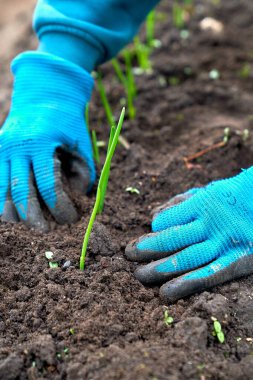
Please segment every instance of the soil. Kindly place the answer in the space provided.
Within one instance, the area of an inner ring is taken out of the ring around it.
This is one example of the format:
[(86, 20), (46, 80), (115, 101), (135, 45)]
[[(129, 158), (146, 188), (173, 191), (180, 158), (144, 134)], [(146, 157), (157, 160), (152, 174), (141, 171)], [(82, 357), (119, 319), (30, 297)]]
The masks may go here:
[[(82, 217), (76, 225), (58, 226), (52, 221), (52, 231), (44, 235), (20, 225), (0, 224), (0, 380), (41, 379), (94, 380), (99, 379), (202, 380), (253, 379), (253, 276), (229, 283), (179, 301), (172, 305), (163, 305), (158, 294), (158, 288), (145, 288), (134, 278), (133, 272), (137, 265), (125, 260), (124, 249), (128, 241), (150, 231), (150, 210), (174, 195), (195, 186), (205, 185), (212, 180), (232, 176), (252, 164), (253, 46), (253, 4), (251, 0), (232, 1), (197, 1), (196, 11), (187, 24), (189, 38), (182, 39), (179, 31), (172, 26), (170, 1), (163, 2), (158, 8), (169, 16), (157, 25), (156, 35), (161, 39), (163, 45), (152, 53), (153, 73), (136, 77), (138, 92), (136, 102), (137, 116), (134, 121), (125, 120), (123, 134), (130, 144), (129, 151), (119, 146), (113, 161), (107, 199), (103, 215), (98, 218), (92, 234), (85, 273), (79, 271), (78, 264), (82, 240), (95, 197), (95, 189), (89, 197), (73, 197)], [(19, 52), (36, 47), (36, 40), (31, 29), (32, 1), (23, 1), (20, 10), (16, 1), (0, 1), (5, 13), (1, 9), (0, 31), (1, 41), (11, 30), (12, 34), (6, 49), (1, 51), (1, 65), (0, 70), (1, 86), (0, 101), (2, 122), (7, 114), (11, 92), (11, 77), (9, 73), (9, 60)], [(90, 114), (90, 128), (95, 128), (100, 140), (107, 139), (108, 129), (98, 93), (94, 91)], [(119, 100), (123, 95), (122, 87), (116, 80), (110, 64), (105, 64), (102, 69), (107, 92), (113, 108), (119, 113)], [(224, 128), (230, 128), (231, 136), (226, 146), (209, 152), (193, 163), (192, 169), (186, 169), (183, 158), (223, 140)], [(199, 30), (199, 22), (207, 16), (216, 18), (224, 24), (224, 32), (219, 35)], [(217, 317), (222, 324), (226, 340), (221, 345), (212, 334), (212, 316)], [(49, 269), (45, 251), (52, 251), (60, 268)], [(250, 74), (245, 79), (238, 73), (246, 62), (250, 68)], [(175, 320), (169, 327), (164, 322), (165, 308)], [(129, 194), (124, 190), (129, 186), (138, 187), (140, 194)], [(210, 79), (209, 72), (216, 69), (221, 77), (215, 80)], [(244, 142), (245, 128), (250, 130), (248, 139)], [(178, 83), (171, 85), (171, 78), (176, 78)]]

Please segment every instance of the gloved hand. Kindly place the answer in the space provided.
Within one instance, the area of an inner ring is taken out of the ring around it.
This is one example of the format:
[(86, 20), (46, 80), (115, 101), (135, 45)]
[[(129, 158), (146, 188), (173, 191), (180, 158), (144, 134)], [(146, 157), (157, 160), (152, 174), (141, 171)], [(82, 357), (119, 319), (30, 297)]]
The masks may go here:
[(2, 221), (16, 222), (22, 220), (27, 226), (47, 230), (48, 224), (42, 213), (38, 199), (39, 195), (44, 202), (57, 222), (61, 224), (75, 222), (78, 217), (77, 213), (72, 203), (67, 195), (63, 190), (61, 179), (61, 163), (57, 152), (59, 148), (62, 155), (65, 159), (70, 183), (77, 189), (84, 192), (92, 185), (95, 179), (95, 170), (92, 155), (91, 143), (84, 119), (85, 107), (90, 98), (93, 85), (93, 80), (90, 74), (75, 64), (47, 53), (35, 52), (28, 52), (20, 55), (13, 61), (12, 68), (15, 78), (11, 110), (0, 132), (0, 216)]
[(235, 177), (210, 183), (206, 188), (195, 189), (175, 198), (155, 214), (152, 223), (152, 233), (143, 236), (128, 245), (126, 249), (126, 254), (129, 259), (137, 262), (156, 260), (148, 264), (138, 268), (136, 272), (136, 278), (144, 284), (163, 284), (159, 292), (164, 301), (171, 303), (181, 298), (225, 282), (253, 273), (253, 168), (244, 171)]

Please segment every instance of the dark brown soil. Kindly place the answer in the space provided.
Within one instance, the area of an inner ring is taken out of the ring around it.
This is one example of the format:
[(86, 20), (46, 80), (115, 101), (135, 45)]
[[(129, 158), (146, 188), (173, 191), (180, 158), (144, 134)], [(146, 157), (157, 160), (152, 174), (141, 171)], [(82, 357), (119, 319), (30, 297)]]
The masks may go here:
[[(135, 121), (125, 121), (123, 134), (131, 144), (129, 152), (119, 146), (113, 164), (104, 214), (98, 218), (92, 235), (86, 269), (84, 274), (77, 269), (83, 236), (94, 201), (95, 191), (88, 197), (77, 198), (76, 203), (83, 216), (76, 225), (59, 227), (52, 223), (52, 232), (42, 235), (21, 225), (0, 224), (0, 380), (29, 379), (64, 379), (71, 380), (124, 379), (181, 380), (238, 379), (253, 379), (253, 276), (227, 284), (168, 306), (169, 313), (175, 320), (171, 327), (164, 324), (164, 307), (158, 296), (158, 288), (145, 288), (132, 276), (136, 265), (127, 261), (124, 256), (125, 245), (131, 239), (150, 230), (150, 211), (161, 202), (194, 186), (204, 185), (211, 180), (234, 175), (252, 163), (252, 137), (244, 142), (240, 133), (247, 128), (251, 130), (253, 97), (253, 4), (251, 0), (220, 1), (220, 6), (215, 6), (212, 1), (198, 1), (196, 12), (187, 26), (190, 36), (185, 41), (171, 24), (171, 18), (157, 26), (157, 33), (163, 44), (152, 56), (154, 70), (152, 75), (137, 77), (138, 96), (136, 101), (137, 117)], [(28, 8), (12, 22), (22, 24), (24, 32), (12, 46), (11, 54), (1, 54), (1, 121), (6, 116), (11, 92), (11, 78), (8, 72), (8, 60), (18, 52), (37, 45), (30, 28), (31, 12)], [(91, 107), (91, 127), (96, 129), (99, 139), (107, 139), (108, 129), (99, 97), (95, 91)], [(182, 158), (223, 140), (223, 130), (230, 127), (232, 136), (226, 146), (204, 155), (190, 171), (185, 166)], [(109, 64), (103, 67), (107, 92), (114, 109), (120, 111), (119, 99), (124, 95)], [(220, 37), (199, 30), (199, 21), (207, 16), (215, 17), (224, 23), (225, 31)], [(222, 346), (213, 336), (211, 316), (218, 318), (222, 323), (226, 339)], [(52, 251), (59, 265), (59, 269), (49, 269), (45, 251)], [(246, 62), (252, 67), (250, 77), (244, 80), (238, 73)], [(127, 186), (136, 186), (140, 191), (140, 195), (132, 195), (124, 191)], [(220, 71), (220, 80), (211, 80), (208, 73), (214, 69)], [(166, 1), (159, 7), (170, 15), (170, 2)], [(174, 87), (169, 84), (169, 78), (177, 76), (181, 82)], [(68, 259), (72, 262), (68, 270), (62, 267)], [(192, 75), (185, 75), (185, 66), (192, 69)], [(0, 35), (6, 30), (2, 20)]]

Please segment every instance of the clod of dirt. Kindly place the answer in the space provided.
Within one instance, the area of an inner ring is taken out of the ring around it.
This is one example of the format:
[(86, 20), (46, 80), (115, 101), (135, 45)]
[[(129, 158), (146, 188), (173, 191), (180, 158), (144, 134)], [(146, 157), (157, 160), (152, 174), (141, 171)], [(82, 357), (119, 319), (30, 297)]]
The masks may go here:
[[(220, 294), (211, 293), (207, 292), (203, 292), (199, 297), (193, 304), (191, 308), (190, 307), (191, 311), (196, 312), (200, 312), (199, 314), (203, 317), (209, 317), (213, 316), (220, 320), (225, 319), (229, 311), (229, 308), (228, 299)], [(190, 313), (187, 310), (185, 314), (186, 314)]]
[(23, 360), (19, 355), (18, 357), (15, 353), (10, 355), (5, 359), (0, 361), (0, 379), (7, 380), (15, 380), (19, 377), (20, 371), (23, 365)]
[(54, 342), (52, 336), (48, 334), (44, 335), (42, 335), (37, 337), (35, 342), (34, 342), (30, 345), (29, 354), (30, 354), (32, 358), (36, 357), (36, 364), (38, 368), (43, 367), (45, 363), (49, 365), (53, 365), (55, 363), (56, 355), (56, 351)]
[(232, 379), (235, 380), (252, 380), (253, 378), (253, 355), (249, 355), (247, 356), (241, 360), (239, 364), (232, 363), (228, 371), (227, 376), (225, 379), (228, 380)]
[(98, 222), (94, 222), (93, 230), (90, 236), (90, 247), (92, 254), (96, 255), (107, 256), (111, 256), (115, 254), (119, 248), (113, 240), (107, 228), (102, 224)]
[(239, 294), (238, 301), (234, 306), (233, 310), (237, 319), (238, 319), (237, 325), (241, 327), (239, 328), (244, 328), (248, 332), (249, 336), (252, 336), (253, 332), (253, 305), (251, 293), (252, 292), (242, 291)]
[(195, 349), (205, 349), (207, 344), (207, 326), (206, 321), (198, 317), (190, 317), (176, 324), (175, 328), (174, 339), (176, 345), (179, 346), (183, 345), (184, 346), (191, 347)]

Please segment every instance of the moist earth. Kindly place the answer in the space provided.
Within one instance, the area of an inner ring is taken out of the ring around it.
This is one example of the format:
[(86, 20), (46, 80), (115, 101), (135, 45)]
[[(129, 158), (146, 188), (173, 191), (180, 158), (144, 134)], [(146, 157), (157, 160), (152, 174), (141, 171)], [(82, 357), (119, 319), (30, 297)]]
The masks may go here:
[[(122, 134), (130, 143), (130, 150), (119, 145), (113, 162), (104, 212), (97, 220), (92, 233), (85, 272), (79, 271), (78, 265), (83, 236), (95, 200), (95, 188), (89, 196), (71, 195), (80, 213), (80, 221), (74, 225), (59, 226), (51, 220), (51, 231), (45, 235), (22, 226), (0, 223), (0, 380), (41, 379), (94, 380), (101, 379), (204, 380), (253, 379), (253, 275), (178, 301), (171, 305), (164, 305), (159, 298), (159, 289), (144, 287), (132, 276), (137, 264), (128, 262), (124, 256), (124, 250), (128, 241), (150, 231), (151, 210), (174, 195), (196, 186), (203, 186), (212, 180), (233, 176), (253, 163), (252, 135), (253, 75), (253, 5), (251, 0), (232, 1), (196, 1), (195, 12), (185, 26), (190, 33), (186, 40), (172, 24), (171, 13), (172, 1), (163, 1), (157, 9), (166, 14), (166, 19), (157, 23), (156, 34), (163, 44), (152, 53), (153, 73), (136, 77), (138, 93), (135, 103), (137, 111), (136, 120), (125, 120)], [(12, 81), (9, 71), (9, 62), (19, 51), (36, 47), (36, 40), (31, 30), (32, 2), (27, 0), (21, 4), (15, 1), (1, 1), (1, 6), (8, 10), (0, 15), (0, 32), (5, 48), (1, 52), (1, 64), (0, 71), (1, 85), (0, 102), (2, 123), (9, 109)], [(99, 140), (106, 140), (109, 132), (99, 95), (95, 89), (90, 108), (90, 128), (96, 130)], [(106, 91), (117, 117), (120, 111), (120, 100), (125, 94), (117, 80), (110, 64), (102, 66)], [(212, 150), (192, 162), (192, 168), (185, 167), (184, 158), (224, 140), (224, 128), (230, 128), (230, 138), (225, 146)], [(216, 18), (224, 24), (224, 31), (220, 34), (200, 30), (199, 23), (206, 16)], [(210, 317), (215, 317), (221, 322), (226, 341), (222, 344), (212, 335), (213, 323)], [(45, 255), (45, 251), (52, 251), (59, 267), (50, 269)], [(164, 322), (165, 309), (174, 320), (168, 327)], [(130, 194), (124, 190), (129, 186), (136, 187), (141, 194)], [(212, 70), (218, 70), (219, 78), (214, 80), (209, 77)], [(241, 74), (246, 63), (250, 69), (248, 75)], [(104, 159), (105, 148), (100, 152)]]

